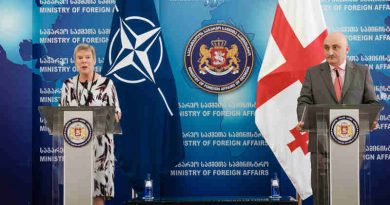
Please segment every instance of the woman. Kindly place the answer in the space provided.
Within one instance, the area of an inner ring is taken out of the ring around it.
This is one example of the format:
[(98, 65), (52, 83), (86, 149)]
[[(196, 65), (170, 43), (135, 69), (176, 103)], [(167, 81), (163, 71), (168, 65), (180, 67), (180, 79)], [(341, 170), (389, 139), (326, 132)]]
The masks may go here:
[[(98, 74), (93, 70), (96, 63), (96, 54), (93, 46), (86, 44), (78, 44), (74, 50), (74, 61), (79, 73), (78, 75), (64, 81), (61, 94), (61, 106), (115, 106), (116, 115), (115, 116), (118, 123), (121, 117), (121, 112), (115, 86), (111, 80)], [(96, 136), (95, 140), (93, 140), (95, 153), (94, 174), (94, 205), (103, 205), (105, 200), (114, 197), (114, 186), (113, 182), (114, 172), (114, 163), (115, 159), (114, 154), (114, 143), (112, 134), (106, 134), (104, 135)]]

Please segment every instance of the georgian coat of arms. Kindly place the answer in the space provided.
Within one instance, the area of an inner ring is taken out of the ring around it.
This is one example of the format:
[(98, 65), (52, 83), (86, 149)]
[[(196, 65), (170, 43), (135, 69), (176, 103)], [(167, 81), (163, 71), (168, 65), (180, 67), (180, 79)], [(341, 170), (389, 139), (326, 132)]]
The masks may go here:
[(198, 61), (199, 65), (199, 73), (204, 74), (209, 73), (215, 75), (224, 75), (228, 73), (236, 74), (239, 73), (240, 68), (239, 64), (240, 60), (238, 57), (239, 54), (237, 44), (231, 44), (230, 48), (226, 47), (226, 40), (216, 39), (218, 40), (212, 40), (211, 43), (212, 47), (210, 48), (205, 44), (201, 44), (199, 51), (199, 57)]

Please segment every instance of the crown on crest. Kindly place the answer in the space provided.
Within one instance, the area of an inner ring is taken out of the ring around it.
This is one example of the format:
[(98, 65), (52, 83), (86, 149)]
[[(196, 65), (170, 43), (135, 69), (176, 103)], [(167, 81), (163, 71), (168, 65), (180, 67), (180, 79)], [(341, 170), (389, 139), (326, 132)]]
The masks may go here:
[(224, 48), (227, 42), (224, 40), (222, 40), (218, 38), (217, 40), (212, 40), (211, 43), (213, 46), (214, 47), (219, 48), (217, 47), (221, 48)]

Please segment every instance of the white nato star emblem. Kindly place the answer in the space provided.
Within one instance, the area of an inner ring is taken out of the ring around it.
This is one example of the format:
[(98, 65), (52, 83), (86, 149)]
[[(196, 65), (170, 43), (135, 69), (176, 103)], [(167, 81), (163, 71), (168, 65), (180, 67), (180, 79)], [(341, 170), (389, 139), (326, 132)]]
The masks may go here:
[[(124, 68), (135, 69), (151, 82), (155, 83), (154, 74), (157, 70), (161, 62), (162, 56), (162, 48), (160, 51), (160, 60), (154, 71), (152, 69), (148, 55), (148, 51), (158, 38), (161, 45), (162, 44), (159, 35), (161, 29), (158, 27), (141, 34), (137, 34), (128, 26), (124, 20), (120, 18), (120, 27), (113, 37), (115, 39), (119, 34), (120, 38), (121, 48), (113, 61), (111, 55), (109, 56), (109, 60), (111, 67), (107, 74), (108, 75), (112, 74), (117, 78), (122, 81), (128, 83), (136, 83), (144, 81), (146, 79), (136, 80), (136, 81), (124, 79), (114, 72), (116, 72)], [(150, 21), (142, 17), (129, 17), (125, 20), (137, 19), (145, 21)], [(134, 60), (138, 58), (142, 65), (138, 65)], [(112, 45), (110, 45), (110, 55), (111, 53)], [(128, 32), (131, 35), (127, 35)]]
[[(152, 83), (156, 84), (154, 74), (159, 68), (162, 61), (163, 53), (163, 47), (161, 37), (159, 36), (160, 32), (160, 27), (156, 27), (151, 21), (143, 17), (135, 16), (131, 16), (124, 19), (119, 18), (120, 23), (120, 27), (113, 36), (111, 43), (109, 46), (109, 53), (108, 57), (110, 68), (106, 75), (114, 75), (119, 80), (125, 83), (129, 83), (131, 84), (144, 82), (147, 78)], [(141, 20), (152, 26), (152, 29), (140, 34), (135, 33), (126, 22), (130, 20)], [(153, 46), (157, 39), (160, 45), (160, 54), (157, 65), (153, 68), (150, 63), (148, 52), (152, 46)], [(136, 69), (144, 78), (133, 80), (126, 79), (115, 73), (122, 69)], [(121, 47), (114, 59), (112, 55), (112, 50), (115, 40), (119, 35), (120, 45)], [(157, 85), (157, 88), (165, 104), (165, 105), (171, 116), (174, 116), (161, 90)], [(140, 61), (140, 65), (136, 63)]]

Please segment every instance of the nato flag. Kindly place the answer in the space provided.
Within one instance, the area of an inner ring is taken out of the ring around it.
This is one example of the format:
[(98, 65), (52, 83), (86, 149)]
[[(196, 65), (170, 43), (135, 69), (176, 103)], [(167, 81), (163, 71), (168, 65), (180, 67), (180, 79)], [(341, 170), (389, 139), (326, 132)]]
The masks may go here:
[(142, 191), (147, 173), (151, 173), (154, 180), (155, 196), (159, 196), (160, 177), (184, 158), (184, 150), (175, 83), (165, 48), (157, 14), (153, 0), (117, 0), (113, 18), (110, 36), (103, 67), (102, 74), (112, 79), (116, 87), (122, 111), (122, 117), (121, 124), (124, 135), (115, 137), (117, 164), (127, 177), (132, 187), (138, 192)]

